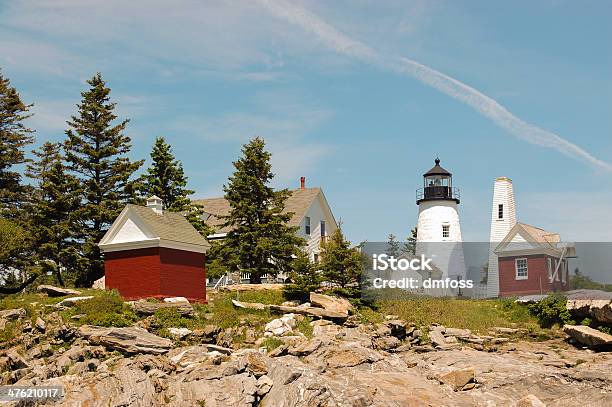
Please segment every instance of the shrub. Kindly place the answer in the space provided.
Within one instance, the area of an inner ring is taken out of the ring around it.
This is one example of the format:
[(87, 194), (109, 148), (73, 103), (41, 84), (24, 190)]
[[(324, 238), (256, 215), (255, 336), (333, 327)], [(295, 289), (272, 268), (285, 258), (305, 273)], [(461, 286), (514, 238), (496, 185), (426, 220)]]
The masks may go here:
[(312, 322), (312, 318), (308, 317), (304, 317), (304, 318), (298, 321), (297, 322), (296, 327), (298, 331), (302, 333), (305, 337), (310, 338), (308, 339), (312, 338), (313, 332), (313, 326), (309, 324)]
[(114, 291), (104, 291), (99, 295), (87, 300), (79, 302), (74, 306), (74, 314), (82, 314), (86, 315), (80, 321), (81, 323), (108, 327), (122, 327), (129, 326), (138, 319), (133, 310), (127, 305), (123, 301), (119, 294)]
[(556, 294), (549, 295), (537, 303), (529, 305), (529, 312), (538, 319), (539, 325), (545, 328), (549, 328), (556, 324), (560, 325), (569, 324), (573, 324), (570, 313), (566, 306), (567, 300), (565, 296), (555, 293)]
[(269, 352), (275, 349), (283, 344), (283, 342), (279, 339), (275, 337), (270, 337), (266, 339), (262, 342), (262, 346), (266, 348), (268, 352)]

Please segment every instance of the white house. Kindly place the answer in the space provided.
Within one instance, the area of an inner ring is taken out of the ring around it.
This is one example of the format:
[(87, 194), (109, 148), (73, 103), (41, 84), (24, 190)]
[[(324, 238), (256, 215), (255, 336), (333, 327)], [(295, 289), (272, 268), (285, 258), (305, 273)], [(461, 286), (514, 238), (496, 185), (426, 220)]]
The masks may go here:
[[(301, 177), (301, 184), (299, 189), (292, 190), (290, 195), (285, 203), (284, 213), (293, 213), (288, 225), (299, 227), (297, 235), (305, 239), (307, 243), (307, 251), (312, 261), (318, 262), (321, 249), (321, 242), (331, 235), (339, 228), (322, 189), (318, 187), (312, 188), (305, 188), (305, 177)], [(215, 233), (207, 237), (209, 241), (224, 238), (230, 229), (223, 226), (223, 216), (227, 216), (230, 211), (230, 204), (224, 197), (211, 198), (195, 200), (194, 202), (202, 207), (205, 223), (214, 229)]]

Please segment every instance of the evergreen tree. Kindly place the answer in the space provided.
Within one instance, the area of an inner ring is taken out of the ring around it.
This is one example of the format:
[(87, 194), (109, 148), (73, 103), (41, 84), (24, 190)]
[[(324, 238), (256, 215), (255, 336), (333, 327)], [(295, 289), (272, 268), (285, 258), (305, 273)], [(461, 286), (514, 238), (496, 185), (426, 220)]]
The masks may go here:
[(172, 211), (182, 211), (190, 208), (191, 202), (188, 196), (195, 192), (186, 188), (187, 184), (187, 178), (184, 174), (183, 168), (181, 162), (175, 159), (171, 146), (167, 143), (163, 137), (157, 137), (151, 153), (152, 163), (151, 167), (147, 169), (147, 173), (140, 178), (140, 191), (144, 198), (155, 195), (163, 200), (165, 209)]
[(388, 240), (386, 250), (386, 254), (390, 256), (392, 256), (396, 258), (399, 257), (400, 253), (400, 243), (396, 240), (396, 236), (393, 234), (389, 234), (388, 236)]
[(113, 124), (117, 117), (113, 112), (117, 104), (110, 102), (110, 91), (99, 73), (86, 82), (91, 87), (82, 93), (82, 100), (78, 107), (78, 116), (72, 116), (68, 124), (71, 128), (66, 131), (67, 139), (65, 144), (66, 156), (71, 171), (76, 174), (80, 181), (80, 191), (83, 205), (75, 213), (81, 235), (83, 256), (87, 259), (86, 267), (76, 281), (78, 286), (88, 286), (103, 275), (103, 264), (97, 244), (127, 202), (133, 199), (135, 193), (134, 182), (131, 178), (132, 174), (142, 165), (143, 161), (132, 162), (127, 156), (131, 147), (131, 139), (123, 133), (129, 120)]
[(231, 207), (229, 215), (225, 217), (225, 226), (231, 229), (223, 243), (236, 259), (236, 267), (243, 272), (250, 273), (250, 283), (261, 283), (261, 278), (265, 273), (275, 277), (280, 271), (287, 270), (293, 255), (304, 243), (303, 239), (296, 236), (297, 227), (289, 227), (287, 224), (291, 217), (291, 213), (283, 213), (285, 202), (289, 195), (289, 190), (274, 191), (269, 185), (274, 175), (271, 171), (270, 153), (265, 150), (265, 142), (260, 138), (255, 138), (243, 147), (241, 158), (234, 163), (235, 170), (224, 190)]
[(285, 288), (286, 297), (303, 300), (307, 300), (310, 292), (313, 292), (320, 287), (321, 276), (317, 269), (317, 265), (312, 263), (304, 250), (299, 250), (296, 256), (291, 263), (291, 269), (290, 276), (292, 283)]
[(74, 221), (72, 216), (78, 209), (80, 205), (80, 199), (78, 193), (80, 185), (78, 180), (68, 172), (63, 158), (60, 153), (61, 149), (61, 144), (47, 142), (39, 150), (33, 152), (38, 159), (29, 165), (26, 172), (29, 177), (35, 179), (37, 183), (30, 212), (32, 237), (35, 245), (39, 262), (43, 267), (43, 271), (51, 271), (55, 276), (58, 284), (63, 285), (62, 269), (73, 271), (78, 269), (77, 265), (79, 258), (74, 239), (76, 233)]
[(417, 230), (417, 227), (416, 227), (411, 230), (411, 234), (407, 239), (402, 249), (402, 252), (407, 255), (415, 255), (416, 253)]
[(322, 246), (321, 261), (321, 269), (325, 280), (334, 284), (344, 289), (348, 287), (360, 289), (362, 281), (362, 258), (358, 249), (350, 247), (350, 242), (346, 240), (340, 227), (331, 236), (328, 241), (323, 242)]
[(15, 88), (11, 87), (9, 79), (3, 77), (0, 71), (0, 211), (3, 216), (7, 215), (16, 216), (25, 198), (27, 188), (21, 184), (21, 174), (14, 170), (15, 166), (26, 162), (24, 151), (25, 147), (34, 141), (33, 131), (24, 124), (24, 120), (31, 116), (28, 112), (31, 105), (26, 105), (21, 99)]

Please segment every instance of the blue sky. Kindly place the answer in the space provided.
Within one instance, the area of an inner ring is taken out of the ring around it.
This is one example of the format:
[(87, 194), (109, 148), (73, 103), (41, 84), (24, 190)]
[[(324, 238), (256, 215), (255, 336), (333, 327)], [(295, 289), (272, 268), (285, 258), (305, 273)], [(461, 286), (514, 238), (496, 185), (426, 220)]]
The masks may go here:
[[(184, 167), (198, 198), (219, 195), (243, 144), (256, 134), (265, 138), (272, 153), (277, 186), (295, 188), (303, 174), (309, 186), (321, 186), (351, 241), (384, 240), (389, 232), (405, 238), (416, 222), (415, 190), (437, 154), (455, 177), (455, 185), (462, 187), (461, 217), (464, 240), (487, 240), (493, 181), (497, 175), (513, 178), (519, 220), (560, 233), (565, 240), (612, 241), (612, 43), (612, 3), (605, 1), (572, 2), (563, 0), (499, 2), (471, 1), (306, 1), (280, 2), (253, 1), (97, 2), (62, 0), (58, 1), (0, 1), (0, 67), (26, 101), (35, 104), (30, 125), (37, 130), (38, 145), (47, 140), (63, 140), (66, 119), (74, 113), (86, 80), (99, 70), (112, 89), (120, 117), (131, 118), (127, 133), (133, 140), (132, 158), (147, 158), (155, 136), (166, 136)], [(415, 66), (413, 60), (475, 89), (539, 131), (506, 120), (479, 99), (471, 105), (464, 103), (465, 89), (444, 90), (430, 71), (414, 73)], [(573, 145), (560, 144), (550, 133)]]

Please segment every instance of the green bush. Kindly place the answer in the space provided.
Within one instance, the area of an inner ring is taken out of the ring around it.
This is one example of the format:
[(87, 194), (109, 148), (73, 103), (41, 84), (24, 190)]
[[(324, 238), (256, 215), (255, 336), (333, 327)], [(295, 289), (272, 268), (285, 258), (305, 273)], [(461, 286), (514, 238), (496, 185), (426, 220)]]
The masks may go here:
[(105, 291), (98, 295), (88, 300), (77, 302), (74, 308), (73, 314), (82, 314), (85, 316), (79, 320), (81, 323), (108, 327), (122, 327), (129, 326), (133, 323), (138, 320), (137, 316), (131, 308), (125, 304), (119, 294), (114, 291)]
[(545, 328), (550, 328), (556, 324), (561, 326), (565, 324), (572, 324), (576, 323), (571, 318), (570, 313), (566, 307), (567, 301), (566, 297), (560, 294), (556, 293), (549, 295), (540, 301), (534, 304), (530, 304), (528, 308), (530, 313), (537, 318), (540, 325)]
[(262, 342), (262, 346), (266, 348), (268, 352), (269, 352), (273, 350), (282, 345), (283, 345), (283, 342), (279, 339), (275, 337), (268, 337)]

